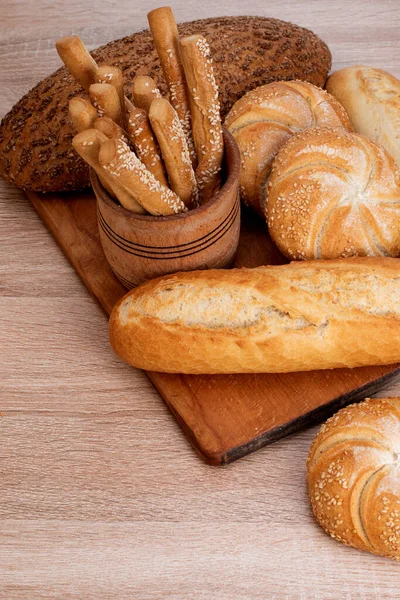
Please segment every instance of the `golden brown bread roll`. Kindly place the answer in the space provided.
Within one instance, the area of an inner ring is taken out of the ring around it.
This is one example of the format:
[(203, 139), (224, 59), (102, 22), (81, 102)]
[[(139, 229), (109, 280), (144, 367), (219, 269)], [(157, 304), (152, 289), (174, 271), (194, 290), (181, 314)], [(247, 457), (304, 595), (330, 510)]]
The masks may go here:
[(110, 320), (110, 339), (115, 352), (131, 365), (148, 370), (183, 373), (235, 373), (284, 372), (393, 363), (400, 361), (400, 259), (359, 258), (342, 260), (297, 262), (281, 266), (269, 266), (252, 269), (214, 270), (175, 274), (151, 281), (128, 293), (114, 308)]
[[(331, 64), (331, 56), (328, 48), (316, 35), (305, 29), (280, 20), (257, 17), (222, 17), (202, 20), (178, 25), (179, 36), (200, 34), (205, 36), (210, 44), (219, 88), (222, 114), (226, 114), (232, 105), (245, 91), (276, 79), (304, 79), (323, 86)], [(75, 132), (68, 115), (68, 103), (70, 98), (76, 95), (83, 95), (83, 91), (68, 72), (65, 67), (45, 79), (19, 101), (4, 118), (0, 127), (0, 176), (20, 187), (44, 192), (83, 188), (89, 185), (89, 170), (70, 147)], [(126, 86), (126, 94), (131, 97), (131, 86), (135, 76), (140, 74), (153, 76), (164, 95), (167, 91), (156, 50), (153, 45), (151, 33), (146, 30), (113, 42), (96, 50), (92, 54), (98, 63), (118, 66), (122, 69)]]
[(331, 96), (321, 89), (306, 82), (294, 81), (292, 82), (275, 82), (250, 91), (234, 105), (225, 120), (225, 125), (234, 136), (241, 150), (242, 166), (240, 181), (241, 199), (263, 217), (265, 212), (265, 197), (266, 187), (273, 160), (280, 148), (295, 134), (303, 130), (314, 127), (341, 127), (352, 130), (348, 116), (342, 106)]
[(348, 67), (335, 72), (328, 79), (326, 85), (327, 90), (344, 106), (349, 116), (355, 131), (364, 135), (385, 147), (400, 166), (400, 81), (385, 71), (371, 67), (358, 65), (352, 67)]
[(380, 399), (368, 399), (359, 404), (354, 404), (341, 410), (323, 425), (311, 446), (307, 466), (308, 488), (313, 511), (318, 522), (333, 538), (356, 548), (398, 560), (400, 559), (400, 398), (384, 398)]
[(376, 144), (365, 137), (342, 130), (321, 129), (308, 130), (292, 138), (280, 151), (274, 162), (268, 186), (267, 215), (270, 235), (282, 253), (291, 259), (302, 260), (356, 256), (398, 256), (400, 252), (400, 173), (394, 160), (383, 147)]

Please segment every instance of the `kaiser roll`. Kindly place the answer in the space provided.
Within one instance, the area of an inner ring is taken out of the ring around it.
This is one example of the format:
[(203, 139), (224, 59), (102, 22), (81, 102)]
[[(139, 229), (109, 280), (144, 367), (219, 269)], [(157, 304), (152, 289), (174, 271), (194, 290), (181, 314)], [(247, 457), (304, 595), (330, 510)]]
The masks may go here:
[(328, 259), (355, 256), (387, 256), (396, 257), (400, 252), (400, 175), (396, 163), (383, 147), (360, 135), (344, 131), (320, 128), (308, 130), (293, 137), (279, 153), (275, 160), (268, 185), (267, 220), (271, 237), (284, 255), (291, 259)]
[(280, 81), (264, 85), (245, 94), (233, 107), (227, 116), (225, 124), (235, 138), (241, 151), (242, 165), (240, 184), (241, 199), (264, 218), (265, 190), (274, 157), (282, 146), (296, 133), (312, 127), (342, 127), (348, 130), (353, 130), (344, 108), (335, 99), (323, 90), (309, 83), (301, 81), (284, 82)]
[(325, 531), (335, 539), (356, 548), (398, 560), (400, 555), (400, 397), (399, 398), (369, 399), (341, 410), (324, 424), (315, 439), (310, 450), (307, 467), (308, 489), (314, 515)]

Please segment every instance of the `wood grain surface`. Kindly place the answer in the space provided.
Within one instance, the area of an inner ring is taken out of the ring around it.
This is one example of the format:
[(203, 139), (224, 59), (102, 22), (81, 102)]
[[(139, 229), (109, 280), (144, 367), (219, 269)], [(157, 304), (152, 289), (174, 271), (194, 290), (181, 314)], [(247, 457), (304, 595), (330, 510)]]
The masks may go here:
[[(396, 377), (400, 371), (399, 364), (348, 369), (340, 369), (292, 373), (204, 375), (192, 375), (145, 372), (162, 397), (199, 455), (210, 465), (226, 465), (302, 428), (322, 421), (347, 404), (373, 394)], [(127, 270), (126, 278), (137, 277), (138, 264), (126, 262), (126, 252), (121, 252), (121, 262), (117, 266), (118, 278), (114, 275), (103, 251), (104, 243), (96, 214), (108, 209), (108, 215), (117, 213), (118, 223), (121, 218), (121, 213), (111, 206), (111, 201), (102, 204), (102, 192), (97, 178), (92, 176), (93, 188), (100, 202), (97, 206), (93, 192), (56, 193), (42, 194), (27, 191), (33, 205), (89, 291), (109, 315), (114, 305), (128, 291), (119, 280), (123, 268)], [(239, 243), (233, 266), (251, 268), (266, 264), (281, 264), (287, 262), (270, 239), (266, 225), (249, 210), (242, 206)], [(231, 207), (237, 192), (223, 210), (232, 215)], [(145, 268), (155, 269), (150, 260)], [(151, 236), (142, 237), (146, 244)], [(292, 396), (296, 389), (296, 402)], [(135, 223), (136, 229), (141, 221)]]
[[(200, 462), (145, 375), (120, 363), (107, 346), (107, 322), (23, 194), (0, 181), (0, 338), (3, 344), (0, 377), (0, 600), (71, 599), (185, 599), (196, 600), (389, 599), (399, 598), (399, 564), (350, 549), (328, 538), (313, 520), (306, 495), (305, 459), (316, 428), (303, 431), (223, 469), (210, 467)], [(43, 0), (3, 0), (0, 27), (0, 116), (6, 113), (21, 95), (60, 64), (53, 47), (55, 39), (72, 32), (82, 35), (90, 48), (146, 26), (146, 12), (155, 5), (124, 0), (88, 4)], [(286, 0), (270, 4), (255, 0), (245, 8), (247, 13), (288, 19), (311, 28), (328, 42), (334, 57), (334, 68), (361, 62), (387, 69), (400, 78), (400, 6), (396, 0), (371, 1)], [(242, 14), (244, 7), (238, 0), (210, 4), (181, 0), (172, 5), (178, 20), (223, 14)], [(378, 395), (400, 395), (400, 378)]]

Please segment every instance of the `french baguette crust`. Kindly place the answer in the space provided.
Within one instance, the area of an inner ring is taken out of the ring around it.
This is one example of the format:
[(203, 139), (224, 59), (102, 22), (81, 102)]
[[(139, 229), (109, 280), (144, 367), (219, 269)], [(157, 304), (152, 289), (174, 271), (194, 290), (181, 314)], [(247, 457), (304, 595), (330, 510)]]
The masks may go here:
[[(178, 29), (180, 35), (200, 34), (205, 36), (210, 44), (217, 82), (219, 86), (221, 107), (223, 116), (243, 93), (253, 88), (277, 79), (303, 79), (318, 85), (323, 85), (331, 65), (331, 54), (326, 45), (311, 31), (280, 20), (258, 17), (220, 17), (179, 24)], [(3, 119), (0, 128), (0, 176), (22, 188), (45, 192), (81, 189), (89, 185), (89, 172), (87, 167), (70, 146), (75, 132), (68, 114), (68, 102), (72, 97), (85, 94), (82, 88), (74, 82), (66, 68), (61, 68), (41, 82), (20, 100)], [(156, 50), (153, 45), (151, 33), (147, 30), (115, 41), (95, 50), (92, 54), (98, 64), (116, 65), (122, 69), (126, 87), (125, 94), (131, 98), (132, 83), (136, 75), (153, 76), (164, 95), (167, 91)]]
[(398, 341), (400, 330), (400, 260), (385, 258), (353, 258), (325, 261), (311, 261), (280, 266), (268, 266), (252, 269), (214, 270), (175, 274), (151, 281), (130, 292), (116, 304), (110, 318), (110, 341), (116, 353), (127, 363), (146, 370), (195, 374), (230, 373), (285, 372), (397, 363), (400, 359), (400, 345)]
[(326, 89), (331, 94), (342, 104), (347, 111), (355, 131), (364, 135), (383, 146), (400, 166), (400, 80), (383, 70), (361, 65), (344, 68), (333, 73), (326, 82)]

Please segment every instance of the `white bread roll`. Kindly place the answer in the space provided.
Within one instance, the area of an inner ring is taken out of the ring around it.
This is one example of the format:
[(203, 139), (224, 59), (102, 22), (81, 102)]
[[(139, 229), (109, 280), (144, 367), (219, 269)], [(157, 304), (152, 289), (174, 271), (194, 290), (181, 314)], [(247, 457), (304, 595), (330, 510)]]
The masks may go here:
[(292, 138), (279, 153), (274, 163), (269, 182), (267, 206), (267, 220), (271, 237), (284, 255), (295, 260), (326, 259), (355, 256), (398, 256), (400, 252), (400, 174), (395, 161), (384, 148), (362, 136), (340, 130), (321, 129), (309, 129)]
[(326, 85), (328, 92), (338, 99), (347, 111), (355, 131), (362, 134), (379, 143), (391, 154), (400, 166), (400, 81), (388, 73), (380, 69), (357, 65), (352, 67), (348, 67), (335, 72), (328, 79)]
[(305, 262), (246, 269), (197, 271), (169, 275), (146, 283), (130, 292), (115, 305), (110, 318), (110, 341), (117, 354), (129, 364), (147, 370), (183, 373), (244, 373), (297, 371), (394, 363), (400, 361), (400, 259), (358, 259)]
[(398, 459), (400, 452), (400, 398), (383, 398), (379, 399), (369, 399), (359, 404), (355, 404), (341, 410), (324, 424), (315, 439), (310, 450), (307, 467), (308, 489), (313, 511), (317, 520), (329, 535), (346, 544), (400, 561), (400, 463)]
[(240, 180), (240, 191), (243, 202), (253, 208), (264, 218), (265, 214), (265, 198), (266, 186), (273, 160), (279, 150), (294, 134), (312, 127), (338, 127), (352, 130), (350, 122), (344, 109), (334, 98), (318, 87), (302, 81), (278, 81), (257, 88), (244, 95), (232, 108), (226, 118), (225, 125), (235, 138), (241, 151), (242, 165)]

